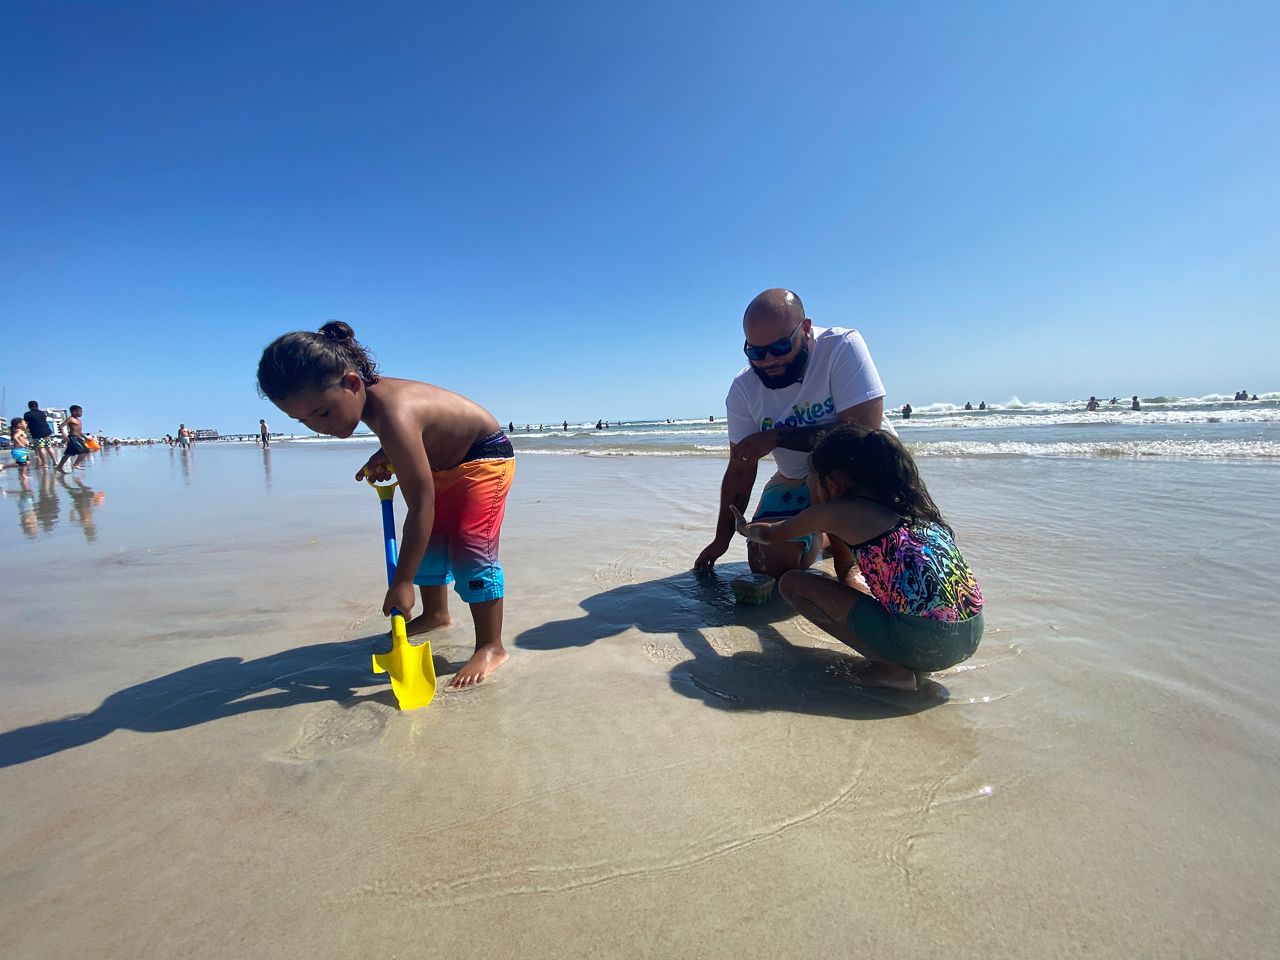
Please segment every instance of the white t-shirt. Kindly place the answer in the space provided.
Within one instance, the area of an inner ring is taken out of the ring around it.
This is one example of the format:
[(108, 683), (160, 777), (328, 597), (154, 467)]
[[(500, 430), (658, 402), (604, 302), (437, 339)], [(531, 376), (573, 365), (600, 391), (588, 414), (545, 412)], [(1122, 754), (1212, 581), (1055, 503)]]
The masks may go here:
[[(767, 389), (750, 366), (741, 371), (732, 382), (726, 401), (729, 441), (736, 444), (757, 431), (780, 427), (809, 426), (836, 422), (838, 412), (885, 395), (885, 390), (865, 342), (856, 330), (835, 327), (821, 328), (814, 326), (807, 368), (801, 381), (781, 389)], [(809, 453), (778, 448), (772, 453), (780, 472), (790, 479), (804, 479), (809, 474)], [(881, 429), (897, 435), (887, 419), (882, 419)]]

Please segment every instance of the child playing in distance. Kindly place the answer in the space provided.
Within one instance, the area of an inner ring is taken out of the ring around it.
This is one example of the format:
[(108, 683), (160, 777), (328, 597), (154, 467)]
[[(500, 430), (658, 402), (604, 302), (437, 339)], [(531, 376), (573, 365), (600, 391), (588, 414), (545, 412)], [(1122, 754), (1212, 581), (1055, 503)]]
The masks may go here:
[(737, 530), (749, 539), (764, 543), (782, 542), (813, 533), (824, 533), (847, 543), (869, 588), (870, 596), (854, 587), (854, 569), (837, 570), (837, 579), (799, 571), (788, 571), (778, 584), (783, 597), (802, 615), (870, 661), (858, 674), (859, 683), (915, 691), (921, 674), (942, 670), (967, 659), (975, 652), (983, 631), (983, 597), (977, 582), (955, 544), (954, 535), (930, 497), (909, 453), (893, 434), (845, 423), (821, 439), (812, 453), (811, 489), (814, 505), (787, 520), (773, 523), (748, 523), (736, 510)]
[(470, 608), (476, 631), (476, 651), (448, 685), (466, 688), (484, 680), (509, 657), (501, 641), (504, 580), (498, 557), (499, 534), (514, 470), (513, 447), (493, 415), (468, 398), (425, 382), (381, 377), (368, 351), (357, 341), (350, 325), (330, 320), (317, 333), (295, 332), (280, 336), (264, 350), (258, 369), (259, 392), (287, 414), (316, 432), (346, 438), (363, 422), (376, 434), (383, 446), (356, 472), (356, 480), (386, 481), (394, 472), (407, 505), (396, 573), (381, 605), (385, 616), (395, 607), (407, 618), (415, 605), (414, 584), (420, 587), (424, 611), (406, 624), (410, 635), (450, 625), (446, 587), (451, 583)]
[(25, 420), (19, 416), (10, 421), (9, 431), (10, 435), (12, 463), (0, 464), (0, 471), (13, 467), (19, 470), (19, 480), (26, 480), (28, 475), (29, 449), (30, 441)]
[(69, 409), (70, 416), (61, 423), (59, 429), (66, 437), (66, 444), (63, 455), (55, 469), (64, 473), (70, 473), (63, 467), (72, 456), (76, 458), (71, 469), (83, 469), (83, 465), (90, 451), (83, 434), (83, 426), (82, 422), (83, 410), (79, 405), (72, 405)]

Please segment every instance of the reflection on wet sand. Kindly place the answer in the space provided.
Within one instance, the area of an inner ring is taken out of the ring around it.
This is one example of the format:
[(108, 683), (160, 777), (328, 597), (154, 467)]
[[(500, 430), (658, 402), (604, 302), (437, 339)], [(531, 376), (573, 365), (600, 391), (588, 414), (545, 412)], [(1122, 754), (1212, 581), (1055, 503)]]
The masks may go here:
[(268, 490), (270, 489), (272, 480), (271, 463), (271, 451), (269, 447), (263, 447), (261, 452), (264, 472), (265, 484)]
[(65, 490), (70, 500), (68, 517), (80, 529), (89, 543), (98, 540), (95, 511), (105, 500), (105, 493), (88, 485), (79, 475), (64, 475), (55, 471), (41, 471), (34, 479), (28, 478), (22, 480), (17, 488), (7, 488), (2, 491), (5, 497), (14, 496), (17, 505), (19, 528), (28, 539), (36, 539), (41, 533), (48, 535), (53, 533), (62, 514), (62, 500), (59, 488)]

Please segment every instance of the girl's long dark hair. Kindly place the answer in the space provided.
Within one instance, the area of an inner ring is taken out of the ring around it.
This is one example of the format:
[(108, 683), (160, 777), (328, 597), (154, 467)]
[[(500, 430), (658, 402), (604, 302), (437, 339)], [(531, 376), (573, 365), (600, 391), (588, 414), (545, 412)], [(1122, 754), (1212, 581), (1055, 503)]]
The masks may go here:
[(814, 449), (811, 459), (813, 468), (821, 479), (836, 478), (842, 481), (849, 493), (869, 497), (910, 520), (932, 521), (954, 536), (928, 492), (911, 455), (895, 436), (879, 429), (872, 430), (846, 422), (824, 436)]
[(297, 331), (280, 336), (265, 348), (259, 362), (257, 376), (259, 394), (270, 400), (278, 402), (305, 390), (324, 390), (336, 385), (343, 375), (349, 371), (357, 372), (367, 387), (377, 383), (379, 376), (373, 357), (367, 349), (356, 340), (353, 329), (344, 322), (333, 320), (324, 324), (317, 333)]

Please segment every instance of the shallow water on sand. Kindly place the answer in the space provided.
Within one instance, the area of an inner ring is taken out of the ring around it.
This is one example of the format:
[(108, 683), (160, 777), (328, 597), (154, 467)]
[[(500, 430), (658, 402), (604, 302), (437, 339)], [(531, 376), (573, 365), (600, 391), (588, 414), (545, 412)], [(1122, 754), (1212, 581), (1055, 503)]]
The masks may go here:
[[(10, 587), (0, 680), (0, 951), (6, 956), (271, 956), (447, 953), (490, 956), (495, 908), (513, 956), (835, 956), (1261, 956), (1279, 935), (1274, 799), (1280, 781), (1275, 622), (1280, 531), (1274, 468), (1262, 463), (930, 458), (920, 467), (979, 577), (988, 601), (988, 633), (977, 655), (912, 696), (851, 689), (844, 649), (780, 605), (735, 607), (727, 581), (746, 567), (740, 540), (711, 578), (687, 569), (708, 536), (723, 460), (522, 458), (504, 526), (509, 664), (479, 690), (441, 693), (429, 709), (402, 715), (367, 665), (383, 583), (377, 497), (350, 478), (366, 453), (350, 446), (291, 444), (264, 453), (244, 446), (127, 449), (100, 456), (81, 477), (19, 486), (11, 471), (0, 478), (11, 519), (0, 524), (0, 575)], [(455, 625), (431, 638), (442, 673), (464, 661), (473, 635), (455, 598)]]

